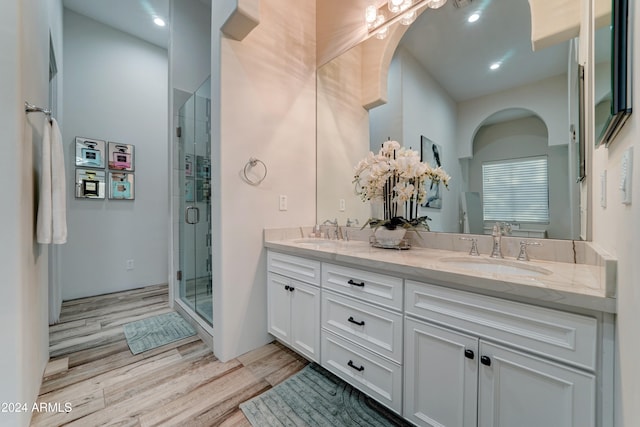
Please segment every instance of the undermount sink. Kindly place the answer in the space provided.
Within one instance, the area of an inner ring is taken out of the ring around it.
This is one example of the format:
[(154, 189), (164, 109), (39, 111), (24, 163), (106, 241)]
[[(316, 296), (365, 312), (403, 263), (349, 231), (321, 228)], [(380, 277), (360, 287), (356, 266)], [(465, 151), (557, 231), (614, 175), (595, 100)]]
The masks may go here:
[(441, 261), (450, 265), (460, 268), (473, 271), (509, 275), (527, 276), (531, 277), (549, 275), (551, 271), (541, 267), (525, 264), (519, 261), (512, 261), (500, 259), (473, 257), (456, 257), (440, 259)]

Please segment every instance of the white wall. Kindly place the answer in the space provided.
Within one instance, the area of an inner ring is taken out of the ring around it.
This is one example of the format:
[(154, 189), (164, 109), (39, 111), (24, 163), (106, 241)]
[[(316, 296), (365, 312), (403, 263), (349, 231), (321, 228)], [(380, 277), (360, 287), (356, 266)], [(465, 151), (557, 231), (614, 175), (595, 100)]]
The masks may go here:
[(429, 224), (431, 231), (441, 231), (456, 232), (460, 229), (459, 220), (459, 213), (460, 193), (465, 186), (457, 156), (456, 143), (456, 129), (457, 125), (456, 104), (438, 83), (433, 79), (413, 56), (404, 50), (399, 52), (402, 63), (402, 91), (403, 105), (402, 109), (404, 144), (420, 152), (421, 134), (443, 148), (440, 154), (442, 166), (452, 178), (449, 184), (449, 190), (442, 188), (442, 209), (420, 208), (420, 215), (427, 215), (431, 220)]
[[(295, 2), (284, 0), (271, 0), (260, 3), (260, 24), (242, 41), (231, 40), (217, 32), (235, 5), (233, 0), (226, 0), (213, 3), (212, 66), (212, 96), (213, 193), (218, 203), (214, 205), (213, 222), (214, 262), (214, 353), (223, 361), (270, 341), (266, 328), (266, 255), (262, 237), (264, 228), (314, 224), (316, 209), (315, 186), (315, 85), (315, 1)], [(258, 187), (249, 185), (241, 179), (241, 172), (250, 157), (255, 157), (267, 164), (268, 176)], [(288, 196), (288, 211), (278, 211), (278, 195)]]
[[(64, 22), (64, 47), (65, 81), (63, 94), (65, 117), (63, 133), (67, 169), (68, 217), (68, 244), (63, 247), (60, 254), (64, 300), (113, 292), (167, 282), (167, 267), (169, 210), (167, 188), (169, 168), (167, 142), (168, 98), (168, 67), (166, 50), (65, 9)], [(75, 157), (75, 136), (81, 136), (135, 145), (135, 201), (74, 199)], [(134, 259), (134, 270), (126, 271), (126, 259)]]
[(459, 158), (467, 158), (472, 156), (473, 148), (473, 136), (485, 120), (494, 113), (507, 109), (516, 108), (522, 108), (535, 112), (548, 126), (549, 145), (561, 145), (569, 143), (567, 89), (567, 75), (563, 75), (545, 79), (531, 84), (458, 103), (458, 122), (456, 138), (459, 144), (458, 151)]
[(469, 160), (469, 191), (482, 193), (483, 188), (482, 167), (483, 162), (490, 161), (538, 156), (547, 156), (549, 177), (549, 223), (544, 225), (532, 224), (523, 224), (522, 228), (546, 230), (549, 238), (560, 239), (570, 239), (570, 225), (571, 215), (569, 194), (568, 159), (567, 145), (555, 146), (548, 146), (547, 128), (540, 118), (534, 117), (528, 117), (481, 127), (477, 133), (474, 142), (473, 158)]
[[(357, 46), (322, 66), (318, 71), (317, 96), (317, 195), (317, 216), (316, 221), (319, 225), (328, 219), (332, 220), (337, 219), (339, 224), (346, 224), (347, 219), (356, 219), (363, 225), (371, 216), (370, 203), (364, 203), (356, 192), (353, 182), (354, 166), (369, 153), (369, 113), (362, 105), (362, 46)], [(345, 209), (340, 211), (340, 199), (345, 200)]]
[(459, 194), (465, 186), (457, 153), (456, 134), (457, 119), (456, 114), (456, 104), (410, 53), (401, 47), (395, 53), (390, 67), (388, 79), (389, 94), (387, 103), (370, 110), (371, 141), (372, 149), (376, 153), (381, 144), (388, 136), (399, 141), (404, 146), (420, 152), (421, 148), (421, 136), (425, 136), (442, 147), (442, 166), (452, 178), (449, 185), (449, 191), (445, 190), (442, 195), (443, 207), (439, 209), (421, 208), (419, 213), (430, 218), (429, 224), (431, 231), (459, 231)]
[[(0, 20), (0, 132), (3, 153), (0, 157), (0, 175), (5, 184), (1, 192), (0, 221), (3, 225), (0, 241), (0, 270), (4, 276), (0, 288), (0, 339), (6, 348), (0, 356), (0, 402), (25, 402), (30, 406), (38, 394), (42, 375), (48, 356), (48, 296), (47, 269), (48, 246), (38, 245), (34, 237), (38, 177), (40, 168), (39, 158), (44, 120), (43, 114), (24, 115), (24, 101), (28, 100), (40, 106), (48, 106), (49, 32), (58, 46), (62, 36), (60, 22), (62, 6), (61, 1), (30, 0), (9, 0), (3, 2)], [(31, 413), (2, 413), (0, 415), (0, 426), (28, 426)]]
[[(640, 417), (640, 366), (637, 361), (640, 350), (640, 337), (638, 333), (640, 322), (640, 264), (638, 260), (640, 253), (640, 152), (640, 115), (637, 108), (640, 101), (640, 87), (637, 70), (640, 70), (640, 43), (632, 43), (630, 54), (634, 71), (633, 98), (634, 112), (617, 137), (608, 148), (600, 147), (595, 150), (593, 158), (591, 180), (593, 188), (593, 198), (591, 206), (593, 221), (593, 241), (611, 252), (618, 260), (617, 280), (618, 300), (616, 355), (617, 372), (616, 377), (616, 425), (628, 427), (637, 425)], [(618, 187), (621, 168), (621, 158), (628, 147), (634, 147), (633, 199), (631, 205), (623, 205)], [(640, 28), (640, 9), (635, 2), (630, 2), (630, 25), (635, 33), (635, 38), (631, 35), (630, 40), (637, 41), (637, 33)], [(600, 173), (607, 170), (607, 208), (600, 207)]]

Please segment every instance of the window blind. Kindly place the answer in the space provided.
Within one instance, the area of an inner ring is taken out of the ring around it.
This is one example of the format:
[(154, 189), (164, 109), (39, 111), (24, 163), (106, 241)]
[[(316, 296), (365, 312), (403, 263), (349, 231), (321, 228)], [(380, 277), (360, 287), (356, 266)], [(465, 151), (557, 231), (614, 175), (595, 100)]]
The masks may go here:
[(483, 179), (483, 212), (485, 221), (529, 222), (534, 223), (549, 223), (548, 168), (547, 156), (496, 161), (483, 163), (482, 167)]

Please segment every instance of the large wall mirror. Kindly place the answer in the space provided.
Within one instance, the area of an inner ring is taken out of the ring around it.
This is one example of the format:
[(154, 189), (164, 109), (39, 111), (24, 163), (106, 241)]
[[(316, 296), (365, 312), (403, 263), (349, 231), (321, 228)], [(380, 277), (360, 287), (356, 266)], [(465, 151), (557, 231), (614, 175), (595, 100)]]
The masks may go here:
[(631, 113), (631, 83), (627, 80), (631, 77), (630, 62), (627, 57), (628, 53), (628, 0), (613, 0), (613, 2), (604, 2), (600, 4), (608, 6), (607, 10), (601, 12), (595, 21), (594, 68), (594, 120), (596, 145), (611, 143)]
[[(437, 147), (442, 166), (452, 177), (448, 191), (443, 191), (437, 207), (423, 207), (421, 213), (429, 216), (431, 231), (483, 234), (498, 220), (511, 222), (513, 236), (562, 239), (580, 239), (580, 184), (576, 183), (579, 168), (578, 149), (569, 129), (578, 125), (578, 83), (577, 40), (573, 39), (533, 52), (531, 45), (531, 19), (528, 0), (486, 0), (469, 2), (467, 7), (457, 7), (451, 0), (440, 9), (426, 9), (404, 34), (393, 56), (388, 74), (386, 103), (368, 110), (362, 107), (361, 96), (364, 78), (358, 65), (364, 51), (360, 44), (318, 69), (318, 160), (317, 221), (337, 218), (341, 224), (356, 218), (361, 225), (372, 215), (369, 204), (357, 199), (352, 182), (354, 165), (370, 151), (376, 151), (388, 137), (420, 152), (424, 140)], [(478, 20), (469, 19), (476, 12)]]

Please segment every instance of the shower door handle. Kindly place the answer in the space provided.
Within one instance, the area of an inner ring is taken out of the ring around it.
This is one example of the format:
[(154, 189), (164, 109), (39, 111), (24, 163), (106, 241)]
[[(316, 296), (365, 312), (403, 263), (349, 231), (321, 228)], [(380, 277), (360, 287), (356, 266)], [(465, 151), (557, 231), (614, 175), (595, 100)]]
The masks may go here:
[[(190, 206), (185, 209), (185, 222), (188, 224), (196, 224), (198, 223), (200, 218), (199, 209), (198, 207)], [(193, 221), (190, 220), (190, 214), (191, 210), (195, 212), (195, 220)]]

